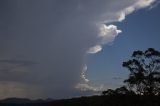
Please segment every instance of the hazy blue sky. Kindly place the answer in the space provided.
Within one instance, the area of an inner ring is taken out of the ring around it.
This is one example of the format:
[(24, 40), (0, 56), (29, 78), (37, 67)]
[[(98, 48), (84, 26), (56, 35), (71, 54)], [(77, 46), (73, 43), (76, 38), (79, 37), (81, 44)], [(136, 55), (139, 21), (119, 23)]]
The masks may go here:
[[(146, 49), (149, 47), (153, 47), (159, 50), (159, 29), (160, 25), (159, 21), (160, 17), (158, 5), (159, 0), (0, 0), (0, 98), (14, 97), (33, 98), (65, 98), (84, 95), (92, 95), (102, 90), (103, 89), (112, 88), (120, 85), (122, 80), (127, 76), (126, 72), (121, 68), (122, 61), (124, 61), (130, 57), (132, 51), (138, 49)], [(147, 10), (151, 8), (154, 9)]]
[(87, 75), (91, 82), (98, 84), (103, 84), (107, 87), (104, 88), (112, 87), (114, 88), (120, 86), (125, 78), (127, 78), (128, 72), (125, 68), (122, 67), (122, 62), (129, 59), (131, 56), (133, 51), (136, 50), (145, 50), (148, 48), (154, 48), (158, 50), (160, 50), (160, 7), (159, 5), (154, 8), (150, 9), (145, 9), (137, 11), (127, 16), (127, 18), (123, 21), (119, 23), (113, 23), (118, 26), (117, 27), (123, 31), (115, 40), (112, 45), (105, 45), (102, 51), (96, 54), (92, 55), (89, 55), (87, 65), (88, 63), (88, 68)]

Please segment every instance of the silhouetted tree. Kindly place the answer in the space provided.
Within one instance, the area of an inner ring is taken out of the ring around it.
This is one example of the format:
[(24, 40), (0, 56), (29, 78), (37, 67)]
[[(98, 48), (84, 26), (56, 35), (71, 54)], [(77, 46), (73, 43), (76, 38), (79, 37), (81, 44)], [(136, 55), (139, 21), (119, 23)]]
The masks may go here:
[(133, 52), (131, 60), (129, 60), (125, 62), (123, 62), (123, 67), (127, 68), (130, 71), (129, 78), (124, 81), (124, 82), (128, 84), (129, 88), (130, 88), (138, 93), (138, 94), (143, 95), (155, 95), (159, 94), (160, 90), (160, 52), (155, 50), (156, 49), (150, 48), (145, 51), (135, 51)]
[(102, 95), (114, 95), (115, 93), (115, 91), (111, 89), (109, 89), (107, 90), (102, 92)]
[(117, 94), (124, 95), (135, 95), (135, 94), (132, 90), (128, 90), (126, 86), (122, 86), (122, 87), (115, 89), (115, 93)]
[(119, 88), (114, 89), (116, 90), (109, 89), (105, 91), (102, 92), (102, 95), (134, 95), (135, 93), (134, 92), (129, 90), (124, 86), (123, 86)]
[(127, 88), (124, 86), (121, 87), (116, 89), (115, 90), (116, 94), (127, 94), (129, 92)]

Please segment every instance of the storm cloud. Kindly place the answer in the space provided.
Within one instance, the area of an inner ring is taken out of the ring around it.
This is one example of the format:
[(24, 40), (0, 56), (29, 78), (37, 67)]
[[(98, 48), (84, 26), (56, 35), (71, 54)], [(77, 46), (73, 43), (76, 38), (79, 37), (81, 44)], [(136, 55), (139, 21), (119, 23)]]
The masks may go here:
[(155, 2), (155, 0), (0, 0), (0, 72), (0, 98), (13, 97), (44, 98), (64, 98), (74, 96), (93, 94), (98, 89), (89, 85), (89, 80), (86, 78), (85, 73), (87, 66), (85, 66), (85, 63), (87, 55), (96, 53), (102, 50), (102, 46), (109, 43), (113, 42), (116, 37), (122, 31), (117, 28), (117, 26), (110, 24), (113, 22), (120, 22), (125, 19), (125, 16), (131, 13), (136, 10), (149, 6)]

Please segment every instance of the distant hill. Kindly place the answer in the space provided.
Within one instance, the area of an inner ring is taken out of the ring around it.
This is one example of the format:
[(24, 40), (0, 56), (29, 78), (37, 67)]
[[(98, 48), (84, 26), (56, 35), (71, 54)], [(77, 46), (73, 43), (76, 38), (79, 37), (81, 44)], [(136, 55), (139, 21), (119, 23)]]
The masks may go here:
[(140, 96), (134, 95), (130, 96), (124, 95), (114, 95), (112, 96), (99, 96), (83, 97), (68, 99), (59, 100), (49, 101), (42, 100), (42, 102), (38, 101), (32, 101), (28, 99), (22, 99), (14, 98), (3, 100), (1, 100), (0, 105), (1, 106), (160, 106), (160, 96)]
[[(26, 104), (37, 103), (46, 103), (54, 100), (52, 99), (45, 99), (47, 100), (40, 99), (32, 100), (25, 98), (9, 98), (1, 100), (0, 99), (0, 104)], [(1, 106), (2, 105), (0, 105), (0, 106)]]

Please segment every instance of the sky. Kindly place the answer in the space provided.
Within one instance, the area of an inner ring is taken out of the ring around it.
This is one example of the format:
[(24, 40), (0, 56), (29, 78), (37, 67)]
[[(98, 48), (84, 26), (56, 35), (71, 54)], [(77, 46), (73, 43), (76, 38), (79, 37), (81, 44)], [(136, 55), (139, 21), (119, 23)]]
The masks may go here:
[(158, 46), (159, 42), (159, 29), (160, 24), (158, 20), (160, 16), (159, 11), (160, 7), (158, 6), (159, 0), (85, 0), (13, 0), (0, 0), (0, 52), (0, 99), (11, 97), (29, 98), (33, 99), (40, 98), (52, 98), (56, 99), (97, 94), (100, 91), (104, 89), (117, 87), (121, 85), (123, 80), (128, 75), (121, 66), (122, 62), (129, 58), (132, 51), (136, 49), (145, 49), (149, 47), (153, 47), (156, 49), (160, 50)]
[(124, 85), (123, 81), (128, 78), (129, 71), (126, 69), (122, 67), (122, 63), (130, 59), (132, 54), (134, 50), (140, 50), (144, 51), (148, 49), (149, 48), (155, 48), (155, 49), (160, 51), (160, 20), (159, 22), (160, 16), (160, 7), (159, 5), (155, 5), (148, 8), (146, 8), (135, 12), (127, 16), (126, 19), (121, 22), (113, 23), (116, 25), (123, 31), (114, 41), (113, 43), (108, 45), (104, 45), (103, 49), (102, 51), (98, 53), (93, 55), (89, 55), (87, 58), (87, 62), (88, 68), (87, 75), (86, 75), (90, 81), (91, 82), (97, 85), (102, 85), (104, 86), (104, 90), (110, 88), (114, 89), (123, 85)]

